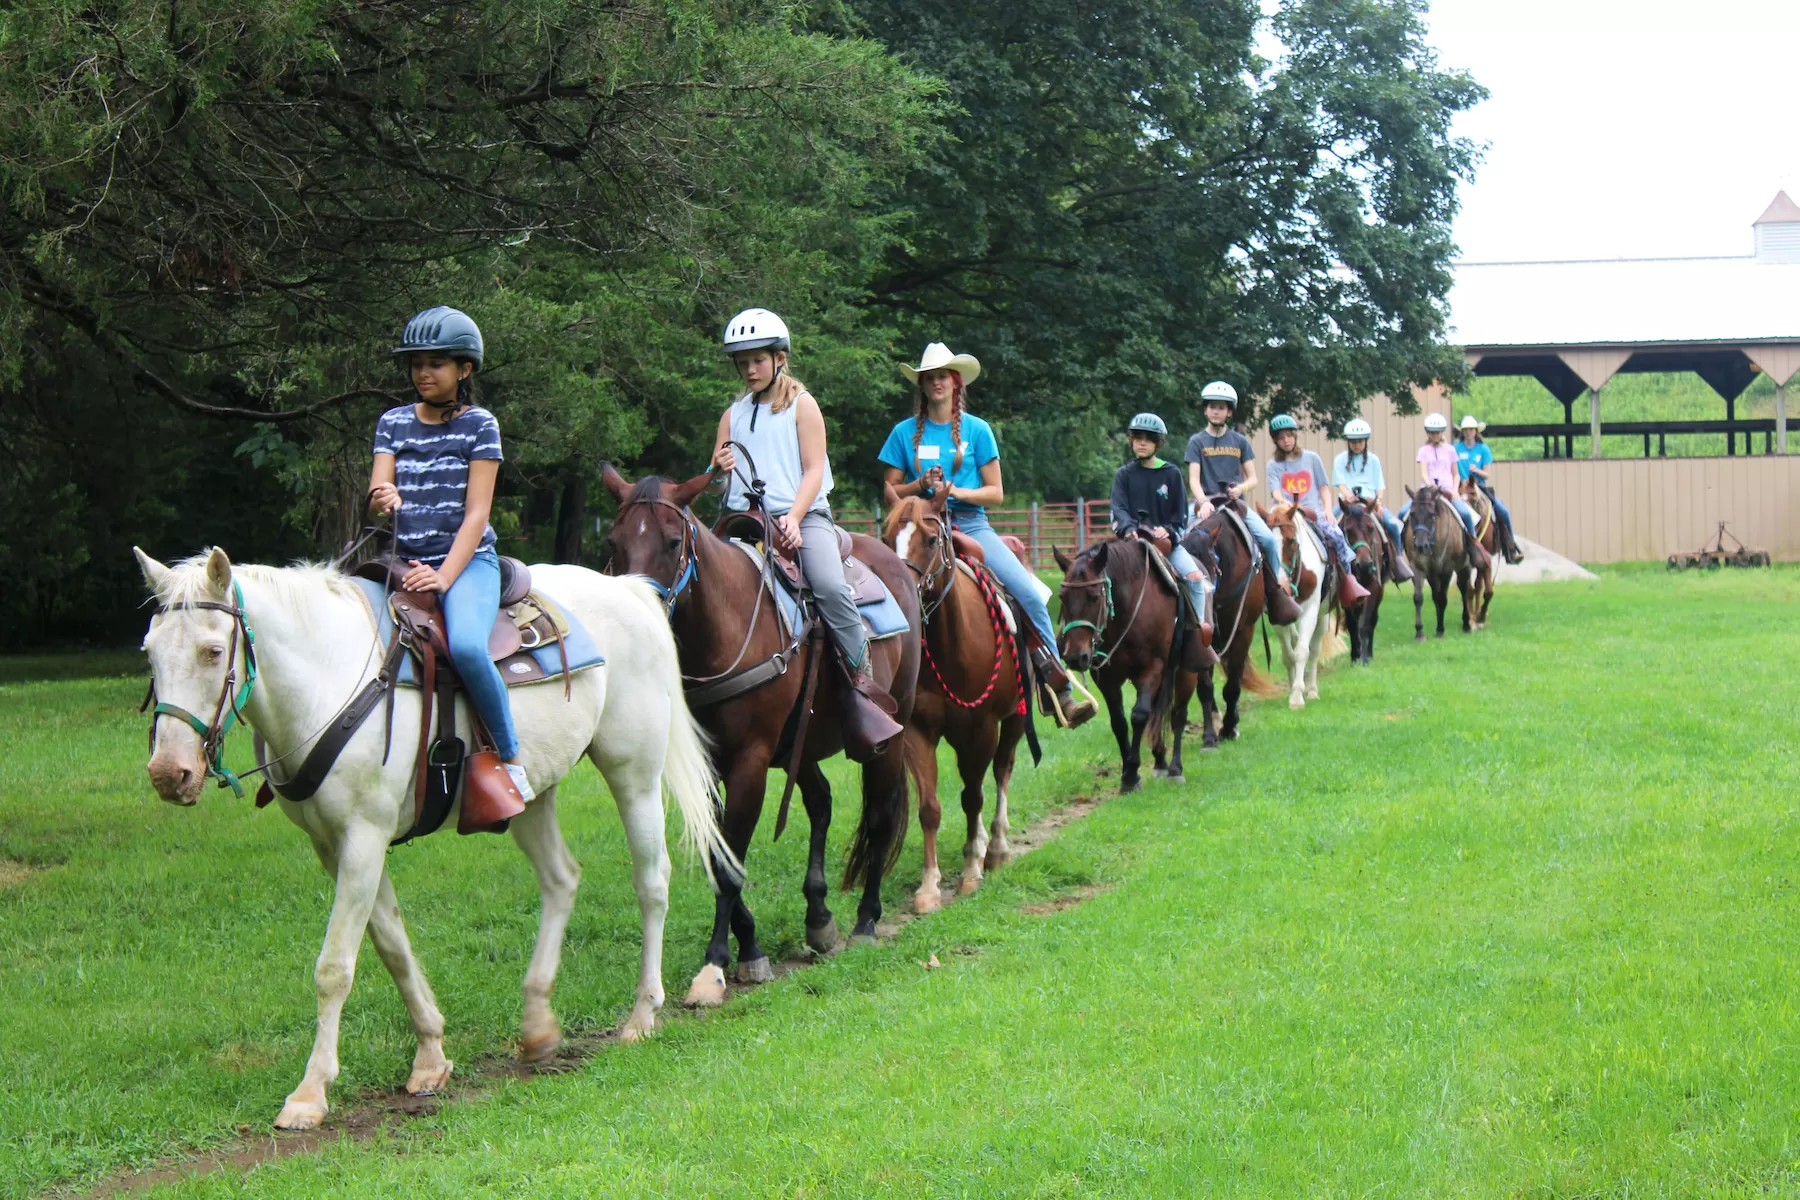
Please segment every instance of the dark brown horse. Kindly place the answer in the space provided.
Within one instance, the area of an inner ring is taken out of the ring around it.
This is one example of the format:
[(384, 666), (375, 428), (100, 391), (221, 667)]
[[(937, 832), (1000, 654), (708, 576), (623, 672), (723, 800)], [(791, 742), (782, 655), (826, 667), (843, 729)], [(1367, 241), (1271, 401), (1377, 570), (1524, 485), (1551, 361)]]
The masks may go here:
[[(712, 479), (708, 473), (678, 484), (650, 476), (631, 486), (608, 464), (602, 475), (620, 505), (611, 536), (614, 572), (646, 576), (667, 597), (693, 714), (711, 737), (726, 796), (721, 826), (730, 848), (744, 861), (762, 810), (769, 768), (789, 765), (804, 688), (817, 689), (795, 777), (812, 828), (805, 882), (807, 944), (822, 954), (836, 949), (842, 939), (828, 906), (824, 859), (832, 796), (818, 763), (842, 750), (836, 690), (849, 684), (830, 662), (810, 662), (819, 641), (792, 644), (758, 566), (743, 551), (705, 528), (688, 509)], [(847, 890), (860, 878), (863, 890), (852, 937), (872, 939), (881, 910), (879, 884), (899, 852), (905, 827), (906, 783), (904, 756), (897, 746), (863, 766), (862, 809), (843, 878)], [(910, 717), (919, 662), (919, 614), (915, 584), (908, 569), (881, 541), (857, 534), (852, 553), (880, 576), (908, 616), (908, 632), (870, 644), (876, 680), (898, 703), (897, 720)], [(689, 991), (688, 1004), (715, 1005), (724, 1000), (729, 935), (737, 937), (739, 982), (765, 981), (773, 975), (740, 889), (722, 879), (705, 963)], [(754, 687), (714, 699), (748, 682)]]
[[(1183, 545), (1204, 570), (1216, 569), (1213, 608), (1214, 631), (1212, 643), (1224, 675), (1223, 697), (1225, 712), (1222, 724), (1215, 726), (1218, 711), (1214, 688), (1214, 667), (1204, 668), (1200, 678), (1204, 720), (1203, 749), (1215, 749), (1220, 739), (1235, 740), (1238, 736), (1240, 695), (1247, 688), (1258, 695), (1276, 695), (1274, 686), (1255, 671), (1251, 663), (1252, 638), (1265, 607), (1265, 572), (1257, 568), (1257, 561), (1246, 532), (1217, 508), (1214, 513), (1184, 536)], [(1238, 511), (1242, 514), (1242, 502), (1237, 500)]]
[[(922, 879), (913, 900), (916, 911), (927, 914), (941, 906), (937, 840), (943, 812), (937, 791), (939, 741), (948, 740), (956, 755), (966, 827), (961, 895), (976, 891), (985, 872), (1008, 863), (1008, 790), (1018, 744), (1028, 725), (1027, 687), (1016, 630), (1020, 619), (1007, 611), (1005, 598), (992, 574), (981, 564), (963, 565), (956, 559), (946, 508), (949, 491), (940, 488), (934, 498), (905, 497), (893, 508), (884, 526), (884, 540), (915, 573), (923, 616), (922, 667), (904, 739), (908, 767), (917, 785), (924, 857)], [(983, 781), (991, 767), (997, 795), (990, 837), (982, 825)]]
[(1366, 665), (1372, 660), (1373, 640), (1387, 581), (1393, 578), (1394, 551), (1381, 529), (1378, 516), (1369, 506), (1357, 501), (1345, 500), (1339, 524), (1354, 554), (1353, 575), (1370, 595), (1343, 610), (1343, 621), (1349, 635), (1351, 662)]
[[(1188, 705), (1198, 682), (1198, 670), (1180, 669), (1186, 654), (1178, 597), (1152, 566), (1152, 546), (1135, 538), (1097, 543), (1071, 559), (1055, 546), (1052, 553), (1066, 575), (1060, 593), (1062, 657), (1071, 672), (1089, 670), (1105, 701), (1122, 760), (1121, 793), (1139, 788), (1142, 738), (1146, 728), (1150, 729), (1155, 774), (1177, 781), (1184, 779), (1181, 746)], [(1127, 729), (1122, 691), (1127, 680), (1135, 685), (1136, 697)], [(1167, 753), (1164, 726), (1173, 714), (1173, 752)]]
[(1456, 513), (1446, 492), (1427, 484), (1414, 493), (1411, 487), (1405, 488), (1412, 502), (1403, 531), (1404, 550), (1414, 570), (1415, 641), (1424, 641), (1423, 590), (1429, 582), (1436, 613), (1436, 637), (1444, 637), (1444, 617), (1450, 580), (1454, 578), (1463, 599), (1463, 631), (1471, 631), (1471, 544), (1462, 518)]

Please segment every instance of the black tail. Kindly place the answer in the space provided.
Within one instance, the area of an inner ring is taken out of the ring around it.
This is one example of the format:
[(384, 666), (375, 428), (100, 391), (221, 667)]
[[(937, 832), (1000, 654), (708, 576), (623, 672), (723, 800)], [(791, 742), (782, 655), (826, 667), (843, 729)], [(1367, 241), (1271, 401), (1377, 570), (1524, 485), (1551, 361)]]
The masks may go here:
[(842, 885), (845, 890), (854, 890), (876, 858), (876, 831), (885, 828), (891, 831), (881, 866), (882, 875), (891, 872), (903, 848), (909, 814), (908, 778), (916, 781), (915, 769), (905, 748), (906, 738), (902, 736), (898, 747), (890, 747), (886, 753), (902, 755), (905, 767), (890, 795), (878, 795), (873, 785), (882, 773), (871, 773), (867, 764), (863, 771), (863, 810), (852, 836), (846, 862)]

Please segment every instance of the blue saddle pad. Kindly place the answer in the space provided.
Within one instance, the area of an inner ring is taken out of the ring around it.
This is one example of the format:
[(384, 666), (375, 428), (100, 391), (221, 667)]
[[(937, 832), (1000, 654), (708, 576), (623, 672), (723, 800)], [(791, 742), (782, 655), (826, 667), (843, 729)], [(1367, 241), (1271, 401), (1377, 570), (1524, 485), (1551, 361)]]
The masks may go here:
[[(909, 627), (907, 616), (883, 580), (871, 572), (871, 576), (881, 588), (880, 598), (858, 604), (870, 641), (886, 639), (906, 631)], [(796, 628), (801, 618), (799, 598), (782, 581), (774, 589), (785, 627), (790, 632)], [(755, 545), (734, 539), (732, 543), (748, 555), (760, 570), (762, 564), (762, 551)]]
[[(576, 617), (546, 592), (534, 588), (532, 595), (550, 601), (566, 622), (569, 630), (564, 640), (570, 674), (604, 665), (605, 659), (591, 635)], [(390, 646), (395, 630), (391, 612), (388, 608), (382, 584), (355, 576), (352, 580), (362, 589), (376, 616), (383, 648)], [(563, 657), (556, 644), (552, 643), (526, 652), (535, 658), (544, 674), (543, 678), (529, 681), (507, 680), (508, 687), (529, 686), (533, 683), (561, 682)], [(415, 658), (409, 654), (402, 657), (399, 682), (400, 686), (419, 687)]]

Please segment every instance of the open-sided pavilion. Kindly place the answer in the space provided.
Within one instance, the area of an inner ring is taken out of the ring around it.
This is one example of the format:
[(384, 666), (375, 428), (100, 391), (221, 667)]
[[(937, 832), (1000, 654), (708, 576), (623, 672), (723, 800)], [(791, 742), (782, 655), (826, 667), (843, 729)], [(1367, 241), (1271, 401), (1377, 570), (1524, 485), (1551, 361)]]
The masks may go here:
[[(1564, 406), (1564, 421), (1557, 423), (1492, 425), (1487, 437), (1541, 437), (1546, 457), (1574, 457), (1576, 436), (1587, 435), (1589, 457), (1599, 458), (1602, 433), (1641, 435), (1646, 456), (1666, 454), (1666, 435), (1673, 433), (1724, 433), (1728, 455), (1755, 453), (1787, 454), (1787, 386), (1800, 367), (1800, 208), (1782, 191), (1753, 225), (1753, 252), (1745, 256), (1501, 263), (1459, 262), (1450, 301), (1453, 325), (1477, 376), (1533, 376)], [(1723, 400), (1723, 418), (1608, 423), (1602, 398), (1609, 382), (1622, 373), (1692, 371)], [(1738, 419), (1735, 402), (1761, 372), (1777, 386), (1774, 419)]]

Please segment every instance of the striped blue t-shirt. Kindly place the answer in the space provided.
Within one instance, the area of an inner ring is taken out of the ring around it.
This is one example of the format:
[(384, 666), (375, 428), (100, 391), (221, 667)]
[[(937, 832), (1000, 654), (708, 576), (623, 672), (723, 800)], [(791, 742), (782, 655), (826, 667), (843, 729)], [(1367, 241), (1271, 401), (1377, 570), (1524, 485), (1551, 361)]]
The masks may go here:
[[(433, 566), (443, 564), (463, 523), (470, 461), (478, 459), (503, 459), (500, 432), (495, 416), (482, 407), (470, 407), (448, 422), (433, 425), (419, 420), (412, 404), (388, 410), (378, 421), (374, 442), (374, 454), (391, 454), (395, 460), (396, 487), (403, 501), (396, 517), (396, 542), (399, 555)], [(494, 547), (496, 539), (491, 525), (485, 528), (478, 550)]]

